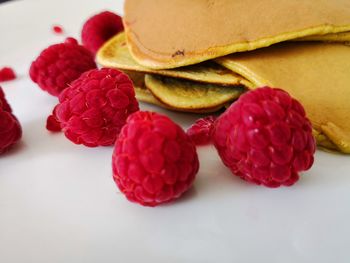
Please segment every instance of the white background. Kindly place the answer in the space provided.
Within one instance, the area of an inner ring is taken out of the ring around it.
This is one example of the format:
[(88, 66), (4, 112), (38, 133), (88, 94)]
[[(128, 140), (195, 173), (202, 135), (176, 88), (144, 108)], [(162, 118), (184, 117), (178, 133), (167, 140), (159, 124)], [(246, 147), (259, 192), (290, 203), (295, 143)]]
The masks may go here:
[[(51, 25), (58, 24), (64, 27), (66, 35), (78, 37), (82, 24), (90, 15), (106, 9), (122, 13), (122, 1), (75, 0), (54, 1), (42, 0), (28, 0), (0, 4), (0, 67), (6, 65), (14, 67), (20, 77), (15, 81), (1, 83), (24, 131), (22, 142), (8, 154), (0, 157), (0, 263), (39, 263), (140, 262), (277, 262), (350, 262), (350, 157), (318, 151), (314, 167), (292, 188), (269, 189), (248, 184), (232, 175), (223, 165), (212, 147), (203, 147), (199, 149), (201, 168), (194, 186), (185, 196), (176, 202), (155, 208), (147, 208), (128, 202), (116, 187), (112, 179), (111, 162), (112, 147), (92, 149), (74, 145), (61, 134), (51, 134), (45, 130), (45, 122), (57, 99), (43, 92), (28, 79), (28, 70), (31, 62), (41, 50), (50, 44), (62, 41), (65, 36), (52, 34)], [(195, 119), (195, 115), (177, 114), (142, 105), (142, 109), (153, 109), (166, 113), (186, 128)]]

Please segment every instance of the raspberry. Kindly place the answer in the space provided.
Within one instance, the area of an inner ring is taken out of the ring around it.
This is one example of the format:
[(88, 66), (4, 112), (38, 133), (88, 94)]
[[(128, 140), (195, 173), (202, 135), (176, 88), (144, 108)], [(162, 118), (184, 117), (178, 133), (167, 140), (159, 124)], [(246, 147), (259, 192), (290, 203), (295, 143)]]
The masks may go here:
[(7, 81), (11, 80), (16, 79), (16, 75), (13, 69), (9, 67), (2, 67), (4, 68), (0, 69), (0, 82)]
[(4, 110), (4, 111), (12, 113), (12, 110), (5, 97), (5, 95), (0, 85), (0, 109)]
[(83, 72), (96, 68), (93, 55), (88, 50), (71, 40), (73, 38), (68, 38), (66, 42), (50, 46), (43, 51), (41, 53), (38, 57), (31, 65), (29, 74), (32, 80), (38, 84), (40, 88), (55, 96), (58, 96), (62, 90), (66, 88), (71, 82), (79, 77)]
[(181, 128), (166, 116), (152, 112), (139, 112), (133, 114), (129, 117), (116, 142), (112, 159), (113, 175), (115, 181), (120, 190), (124, 193), (127, 199), (145, 206), (155, 206), (175, 199), (179, 197), (190, 188), (193, 183), (199, 168), (199, 162), (195, 147), (193, 143)]
[(5, 98), (5, 96), (1, 87), (0, 88), (0, 154), (4, 153), (5, 152), (10, 149), (10, 147), (16, 143), (18, 141), (19, 141), (22, 135), (22, 130), (19, 122), (16, 117), (12, 114), (12, 111), (10, 107)]
[[(49, 117), (47, 128), (50, 130), (57, 130), (61, 127), (67, 138), (76, 144), (82, 144), (89, 147), (104, 146), (113, 145), (118, 134), (125, 123), (128, 116), (139, 109), (132, 83), (127, 75), (117, 70), (104, 68), (99, 70), (97, 69), (91, 70), (83, 74), (59, 95), (59, 104), (54, 108), (53, 117)], [(56, 121), (60, 124), (55, 123)]]
[(187, 130), (187, 134), (196, 145), (205, 145), (210, 143), (211, 141), (212, 131), (213, 125), (216, 119), (214, 116), (210, 116), (203, 118), (199, 119)]
[(83, 45), (88, 49), (89, 49), (94, 55), (97, 51), (105, 42), (118, 33), (124, 30), (121, 17), (114, 13), (107, 11), (103, 12), (95, 15), (88, 19), (85, 23), (82, 30), (81, 36)]
[(315, 141), (312, 135), (312, 129), (311, 124), (305, 115), (304, 109), (300, 103), (283, 90), (264, 87), (246, 93), (221, 116), (219, 117), (213, 130), (213, 138), (214, 144), (219, 154), (225, 165), (229, 167), (232, 172), (245, 180), (258, 184), (262, 184), (268, 187), (278, 187), (282, 185), (289, 186), (294, 184), (299, 178), (298, 172), (308, 170), (313, 164), (315, 149)]

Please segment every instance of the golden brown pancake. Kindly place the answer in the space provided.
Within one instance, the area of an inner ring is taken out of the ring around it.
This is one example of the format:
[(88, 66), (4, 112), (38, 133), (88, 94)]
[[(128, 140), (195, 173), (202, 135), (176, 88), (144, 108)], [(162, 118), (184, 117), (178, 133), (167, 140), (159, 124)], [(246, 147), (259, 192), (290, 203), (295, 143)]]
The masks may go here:
[(243, 76), (251, 82), (257, 87), (267, 85), (281, 88), (287, 91), (294, 97), (300, 101), (305, 108), (308, 116), (313, 125), (318, 142), (325, 147), (332, 149), (333, 148), (345, 153), (350, 153), (350, 47), (341, 44), (313, 43), (285, 43), (266, 48), (244, 53), (233, 54), (216, 60), (220, 64)]
[(176, 111), (202, 114), (203, 113), (209, 113), (218, 111), (222, 108), (228, 106), (226, 105), (219, 105), (216, 107), (201, 109), (183, 109), (170, 106), (165, 104), (160, 101), (146, 88), (145, 83), (145, 74), (137, 72), (128, 71), (124, 71), (130, 78), (133, 82), (137, 100), (143, 102), (155, 105), (169, 110)]
[(243, 87), (231, 86), (221, 86), (213, 84), (193, 82), (179, 79), (146, 74), (145, 79), (145, 84), (146, 86), (156, 98), (164, 104), (176, 109), (180, 109), (184, 111), (199, 111), (214, 112), (221, 108), (225, 107), (226, 104), (236, 99), (245, 91)]
[(145, 75), (144, 73), (136, 72), (137, 71), (121, 70), (126, 74), (127, 74), (132, 81), (135, 87), (145, 88), (144, 85), (144, 79)]
[(338, 42), (347, 44), (350, 43), (350, 32), (344, 32), (340, 33), (336, 33), (332, 34), (322, 35), (309, 36), (297, 39), (294, 40), (296, 41), (315, 41), (334, 42)]
[(132, 71), (124, 70), (123, 72), (127, 74), (131, 80), (132, 80), (135, 92), (136, 98), (139, 101), (148, 103), (156, 105), (161, 107), (168, 108), (164, 105), (152, 95), (152, 93), (146, 88), (144, 78), (145, 80), (145, 74), (143, 73)]
[(214, 58), (237, 52), (247, 51), (269, 46), (275, 43), (315, 35), (323, 35), (350, 31), (350, 0), (344, 0), (222, 0), (126, 0), (124, 8), (124, 23), (127, 39), (132, 55), (138, 63), (146, 67), (158, 69), (173, 68), (197, 63)]
[(191, 80), (208, 83), (213, 83), (223, 85), (244, 85), (248, 86), (250, 84), (241, 77), (213, 62), (205, 62), (191, 66), (184, 67), (176, 69), (164, 70), (155, 70), (139, 65), (131, 56), (126, 43), (124, 31), (111, 39), (99, 50), (96, 56), (97, 62), (104, 67), (115, 68), (123, 70), (138, 71), (138, 72), (149, 73)]

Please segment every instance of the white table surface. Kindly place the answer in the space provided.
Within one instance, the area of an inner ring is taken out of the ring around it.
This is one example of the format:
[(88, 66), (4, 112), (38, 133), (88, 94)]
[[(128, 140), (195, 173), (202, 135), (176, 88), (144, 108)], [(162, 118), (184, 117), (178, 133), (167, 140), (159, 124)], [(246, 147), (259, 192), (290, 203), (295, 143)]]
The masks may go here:
[[(26, 0), (0, 4), (0, 66), (12, 66), (20, 77), (14, 81), (1, 83), (14, 110), (22, 125), (24, 133), (22, 141), (14, 150), (0, 158), (0, 263), (47, 263), (162, 262), (257, 262), (262, 263), (329, 262), (350, 263), (350, 157), (318, 151), (314, 167), (294, 186), (289, 188), (270, 189), (252, 185), (232, 176), (219, 159), (213, 148), (203, 147), (198, 149), (201, 167), (193, 189), (177, 202), (155, 208), (147, 208), (128, 202), (116, 187), (112, 179), (111, 162), (112, 147), (92, 149), (74, 145), (61, 134), (51, 134), (45, 130), (46, 119), (57, 100), (42, 91), (27, 78), (30, 63), (44, 47), (63, 40), (67, 35), (78, 37), (82, 24), (91, 14), (107, 9), (122, 13), (122, 1), (74, 0)], [(197, 117), (190, 115), (173, 113), (141, 104), (142, 109), (151, 109), (166, 113), (186, 128)], [(66, 35), (56, 35), (51, 31), (52, 24), (61, 24), (66, 31)]]

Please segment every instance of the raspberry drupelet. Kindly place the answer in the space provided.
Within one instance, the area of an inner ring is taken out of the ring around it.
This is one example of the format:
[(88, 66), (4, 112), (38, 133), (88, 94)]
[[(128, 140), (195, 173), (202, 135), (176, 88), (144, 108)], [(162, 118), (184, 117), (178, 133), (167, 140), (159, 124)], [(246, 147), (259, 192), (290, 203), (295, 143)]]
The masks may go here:
[(8, 81), (16, 79), (16, 74), (12, 68), (10, 67), (2, 67), (4, 68), (0, 68), (0, 82)]
[(201, 118), (197, 120), (194, 124), (190, 126), (186, 133), (196, 145), (205, 145), (211, 143), (212, 135), (212, 129), (213, 129), (216, 118), (217, 117), (211, 116), (206, 116), (208, 117)]

